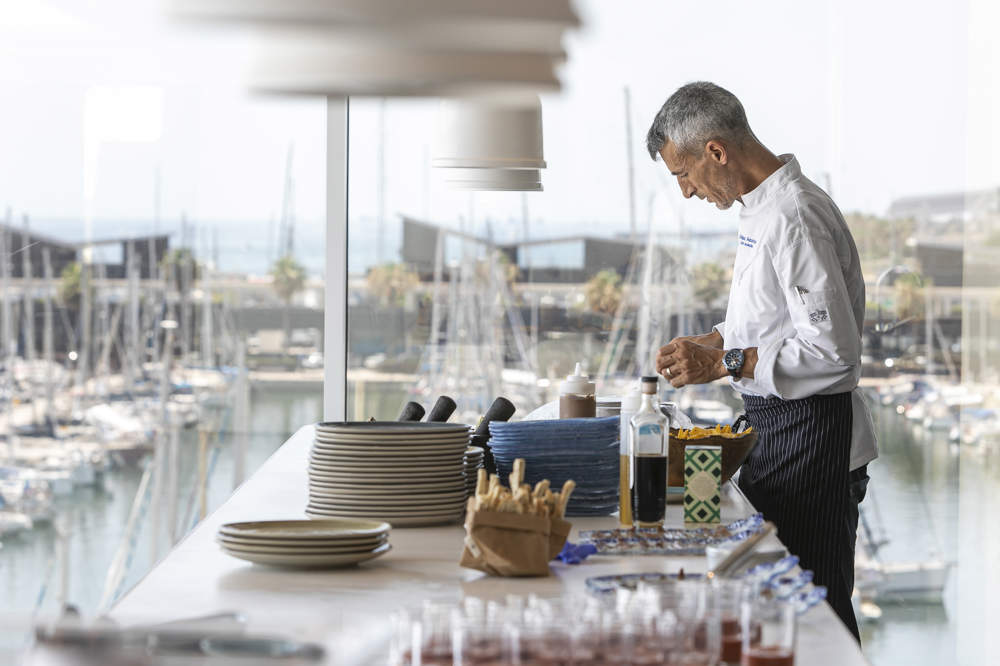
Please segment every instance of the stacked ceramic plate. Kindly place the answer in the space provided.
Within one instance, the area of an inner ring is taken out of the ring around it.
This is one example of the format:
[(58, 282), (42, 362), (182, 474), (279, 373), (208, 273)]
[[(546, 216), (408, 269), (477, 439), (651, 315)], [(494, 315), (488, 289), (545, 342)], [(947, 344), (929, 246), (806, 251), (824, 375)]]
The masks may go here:
[(275, 566), (325, 568), (345, 566), (369, 560), (388, 552), (391, 547), (387, 542), (391, 525), (384, 522), (363, 520), (336, 519), (332, 520), (301, 520), (228, 523), (219, 528), (217, 539), (224, 552), (234, 557), (256, 563)]
[(514, 459), (525, 458), (525, 482), (533, 485), (543, 479), (548, 479), (554, 489), (559, 489), (566, 480), (571, 479), (577, 483), (567, 507), (566, 516), (585, 516), (608, 515), (618, 509), (619, 462), (618, 432), (619, 416), (587, 418), (490, 423), (490, 444), (500, 478), (505, 481), (510, 474)]
[(468, 497), (474, 494), (477, 482), (478, 469), (483, 468), (484, 451), (481, 447), (475, 446), (471, 446), (467, 448), (465, 455), (465, 473), (466, 493)]
[(336, 516), (388, 521), (395, 526), (414, 526), (454, 522), (461, 517), (466, 499), (465, 454), (469, 444), (470, 432), (467, 426), (459, 424), (408, 422), (331, 422), (317, 424), (314, 444), (309, 461), (309, 502), (305, 513), (312, 518)]

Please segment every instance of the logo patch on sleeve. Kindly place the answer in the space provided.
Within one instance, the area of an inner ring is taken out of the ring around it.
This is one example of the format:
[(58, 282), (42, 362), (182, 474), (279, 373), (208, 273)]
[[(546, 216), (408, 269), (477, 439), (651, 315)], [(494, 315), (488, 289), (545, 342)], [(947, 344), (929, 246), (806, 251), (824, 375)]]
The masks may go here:
[(819, 309), (809, 313), (809, 318), (810, 322), (815, 324), (829, 320), (829, 315), (827, 309)]

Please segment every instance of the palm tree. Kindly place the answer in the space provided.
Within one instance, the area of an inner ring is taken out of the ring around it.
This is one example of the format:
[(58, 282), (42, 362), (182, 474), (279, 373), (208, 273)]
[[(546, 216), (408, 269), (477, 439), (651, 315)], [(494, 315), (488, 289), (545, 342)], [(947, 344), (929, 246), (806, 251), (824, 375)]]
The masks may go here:
[(283, 314), (283, 334), (285, 350), (288, 350), (290, 343), (290, 305), (295, 294), (302, 290), (306, 279), (306, 272), (304, 268), (294, 257), (287, 255), (277, 260), (271, 268), (272, 286), (284, 305)]
[(369, 291), (382, 306), (399, 306), (403, 304), (407, 295), (419, 284), (419, 276), (403, 263), (392, 263), (374, 267), (369, 271), (366, 280)]
[(931, 282), (916, 273), (905, 273), (897, 277), (895, 281), (896, 311), (896, 316), (899, 320), (916, 319), (922, 318), (926, 315), (925, 297), (925, 287)]
[(595, 274), (585, 285), (585, 300), (588, 308), (592, 311), (613, 316), (617, 311), (623, 297), (622, 278), (616, 271), (609, 269), (604, 269)]
[(729, 286), (729, 278), (725, 269), (716, 262), (705, 262), (692, 267), (692, 277), (693, 295), (704, 304), (706, 310), (711, 310), (713, 306), (726, 292)]
[(76, 261), (65, 266), (61, 274), (61, 278), (58, 290), (58, 299), (67, 307), (73, 309), (78, 308), (81, 296), (81, 283), (82, 279), (81, 268), (81, 264)]

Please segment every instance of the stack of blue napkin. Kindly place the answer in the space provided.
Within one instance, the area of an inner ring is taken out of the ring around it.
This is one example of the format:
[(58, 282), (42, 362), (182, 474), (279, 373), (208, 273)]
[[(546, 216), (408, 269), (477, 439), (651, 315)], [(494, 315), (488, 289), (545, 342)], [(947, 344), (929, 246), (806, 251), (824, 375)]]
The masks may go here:
[(491, 438), (489, 442), (502, 481), (506, 484), (516, 457), (525, 459), (525, 483), (533, 485), (544, 479), (549, 479), (553, 492), (558, 492), (567, 479), (573, 479), (577, 485), (567, 507), (566, 516), (594, 516), (612, 514), (618, 507), (619, 461), (619, 416), (608, 417), (490, 423)]

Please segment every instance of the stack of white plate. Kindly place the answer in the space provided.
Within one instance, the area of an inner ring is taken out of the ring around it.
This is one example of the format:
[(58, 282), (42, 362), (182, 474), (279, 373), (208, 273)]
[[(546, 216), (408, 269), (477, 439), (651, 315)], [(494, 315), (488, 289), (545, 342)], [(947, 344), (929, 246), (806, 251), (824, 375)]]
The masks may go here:
[(465, 455), (465, 471), (466, 493), (467, 497), (472, 496), (475, 492), (477, 481), (478, 470), (483, 466), (484, 454), (484, 449), (477, 446), (471, 446), (467, 448)]
[(412, 526), (454, 522), (462, 516), (466, 495), (465, 472), (465, 452), (469, 445), (470, 433), (468, 426), (457, 424), (413, 422), (332, 422), (317, 424), (315, 439), (309, 462), (309, 502), (305, 513), (312, 518), (333, 516), (385, 520), (396, 526)]
[(362, 520), (334, 519), (330, 520), (296, 520), (229, 523), (220, 527), (217, 538), (224, 552), (234, 557), (256, 563), (274, 566), (328, 568), (351, 565), (377, 557), (392, 549), (387, 540), (391, 526), (384, 522)]

